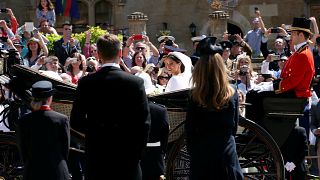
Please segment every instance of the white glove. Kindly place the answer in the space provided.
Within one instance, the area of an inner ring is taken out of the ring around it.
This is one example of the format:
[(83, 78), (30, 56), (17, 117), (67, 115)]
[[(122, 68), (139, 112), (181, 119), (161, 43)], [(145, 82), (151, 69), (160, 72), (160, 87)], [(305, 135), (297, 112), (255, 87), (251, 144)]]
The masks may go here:
[(285, 167), (285, 169), (289, 172), (293, 171), (296, 166), (295, 165), (293, 162), (287, 162), (284, 167)]
[(258, 84), (253, 87), (253, 90), (257, 91), (258, 93), (266, 91), (272, 91), (274, 90), (273, 85), (273, 83), (271, 82), (262, 82)]

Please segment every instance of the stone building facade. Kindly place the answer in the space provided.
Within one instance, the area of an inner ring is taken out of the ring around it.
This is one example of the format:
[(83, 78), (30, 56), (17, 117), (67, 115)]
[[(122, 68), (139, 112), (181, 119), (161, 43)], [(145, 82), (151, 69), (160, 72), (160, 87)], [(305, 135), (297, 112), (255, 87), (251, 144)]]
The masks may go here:
[[(176, 38), (176, 42), (183, 48), (188, 49), (190, 54), (192, 45), (190, 38), (191, 36), (189, 25), (193, 23), (196, 27), (196, 35), (204, 34), (208, 35), (209, 15), (214, 10), (209, 7), (209, 0), (79, 0), (80, 16), (81, 18), (77, 20), (72, 19), (71, 22), (75, 24), (75, 31), (84, 31), (87, 25), (101, 25), (106, 28), (117, 33), (118, 32), (129, 34), (130, 31), (129, 26), (128, 15), (137, 12), (141, 12), (147, 16), (146, 25), (146, 33), (155, 44), (157, 44), (156, 38), (160, 30), (169, 30), (171, 35)], [(320, 24), (320, 0), (271, 0), (262, 2), (261, 0), (221, 0), (223, 10), (230, 14), (227, 23), (227, 28), (229, 32), (235, 32), (245, 34), (251, 27), (250, 23), (254, 15), (254, 7), (258, 7), (262, 13), (263, 19), (265, 23), (266, 27), (275, 27), (284, 24), (291, 24), (293, 17), (308, 16), (315, 16)], [(0, 3), (0, 8), (7, 7), (12, 8), (21, 25), (24, 22), (35, 19), (35, 10), (38, 4), (39, 0), (2, 0)], [(66, 20), (71, 20), (61, 16), (57, 16), (57, 29)], [(6, 18), (4, 15), (0, 14), (0, 18)]]

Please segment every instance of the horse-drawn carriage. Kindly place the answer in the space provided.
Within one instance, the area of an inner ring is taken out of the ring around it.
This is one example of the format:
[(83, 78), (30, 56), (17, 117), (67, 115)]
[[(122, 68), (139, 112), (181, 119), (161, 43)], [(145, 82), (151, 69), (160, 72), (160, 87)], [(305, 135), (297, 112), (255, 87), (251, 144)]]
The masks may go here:
[[(240, 117), (236, 139), (237, 148), (240, 164), (247, 179), (274, 179), (279, 180), (284, 179), (284, 162), (279, 148), (288, 136), (295, 124), (296, 118), (303, 115), (305, 99), (294, 99), (266, 98), (264, 101), (266, 115), (261, 126), (243, 117)], [(18, 65), (7, 65), (4, 63), (0, 68), (3, 73), (0, 78), (1, 87), (6, 87), (13, 93), (14, 101), (10, 100), (2, 100), (3, 109), (2, 114), (2, 120), (19, 111), (22, 106), (28, 106), (31, 97), (29, 89), (34, 82), (45, 79), (51, 81), (56, 91), (53, 101), (52, 108), (57, 111), (69, 115), (71, 108), (76, 86), (53, 79), (29, 68)], [(166, 106), (169, 114), (170, 128), (170, 132), (169, 141), (172, 145), (166, 157), (166, 176), (168, 180), (183, 179), (188, 179), (189, 169), (189, 155), (187, 151), (183, 126), (186, 114), (188, 90), (170, 93), (166, 93), (149, 97), (149, 99)], [(7, 179), (17, 179), (21, 178), (22, 174), (23, 165), (19, 156), (17, 145), (15, 140), (14, 131), (4, 132), (0, 134), (0, 177)], [(71, 133), (73, 137), (80, 139), (83, 138), (75, 133)], [(14, 122), (18, 116), (13, 116), (9, 121)], [(14, 130), (14, 126), (9, 128)], [(290, 108), (286, 107), (290, 104)], [(81, 153), (81, 150), (76, 151)]]

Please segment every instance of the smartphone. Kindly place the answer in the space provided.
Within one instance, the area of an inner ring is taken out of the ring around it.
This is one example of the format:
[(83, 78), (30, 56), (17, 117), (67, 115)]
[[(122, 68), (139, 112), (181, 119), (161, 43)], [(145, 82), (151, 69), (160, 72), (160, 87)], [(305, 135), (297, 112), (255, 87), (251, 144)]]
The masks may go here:
[(7, 13), (9, 11), (5, 8), (1, 8), (0, 11), (0, 13)]
[(71, 31), (67, 31), (67, 36), (66, 34), (67, 38), (67, 39), (71, 39), (72, 35), (72, 32)]
[(133, 40), (142, 40), (143, 39), (142, 34), (137, 34), (132, 36), (133, 38)]
[(34, 23), (32, 22), (25, 22), (25, 30), (30, 33), (33, 31), (34, 27)]
[(271, 31), (271, 33), (280, 33), (280, 29), (278, 28), (272, 28)]

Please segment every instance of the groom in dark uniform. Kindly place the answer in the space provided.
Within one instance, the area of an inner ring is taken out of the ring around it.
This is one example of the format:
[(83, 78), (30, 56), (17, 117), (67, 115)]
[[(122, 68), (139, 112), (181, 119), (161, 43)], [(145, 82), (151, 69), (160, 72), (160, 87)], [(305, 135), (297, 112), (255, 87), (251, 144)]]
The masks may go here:
[(141, 174), (140, 161), (143, 150), (146, 146), (147, 142), (150, 124), (150, 115), (148, 102), (144, 87), (143, 80), (137, 76), (132, 75), (121, 70), (119, 64), (119, 52), (121, 47), (121, 43), (116, 35), (107, 34), (98, 38), (97, 43), (97, 51), (102, 64), (101, 69), (95, 73), (83, 77), (79, 80), (71, 114), (70, 122), (72, 128), (85, 134), (86, 172), (85, 171), (86, 180), (107, 179), (141, 180)]

